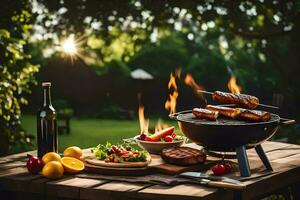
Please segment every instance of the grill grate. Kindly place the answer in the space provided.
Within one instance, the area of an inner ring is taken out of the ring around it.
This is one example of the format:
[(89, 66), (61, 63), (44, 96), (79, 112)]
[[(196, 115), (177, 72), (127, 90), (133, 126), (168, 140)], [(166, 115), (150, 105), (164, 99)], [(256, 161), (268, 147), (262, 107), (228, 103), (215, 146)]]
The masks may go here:
[(261, 122), (249, 121), (241, 119), (232, 119), (228, 118), (220, 117), (215, 121), (211, 121), (209, 120), (196, 118), (192, 113), (183, 113), (185, 114), (180, 114), (177, 116), (177, 120), (180, 121), (192, 123), (199, 125), (247, 125), (264, 124), (264, 123), (266, 124), (274, 122), (279, 122), (280, 118), (278, 115), (274, 114), (271, 113), (271, 118), (269, 121), (265, 122)]

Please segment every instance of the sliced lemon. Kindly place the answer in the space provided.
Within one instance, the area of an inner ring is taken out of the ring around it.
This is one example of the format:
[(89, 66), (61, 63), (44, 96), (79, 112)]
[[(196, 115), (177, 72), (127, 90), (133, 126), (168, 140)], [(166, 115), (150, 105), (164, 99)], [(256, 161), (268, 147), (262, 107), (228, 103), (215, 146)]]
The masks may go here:
[(82, 161), (72, 157), (63, 157), (61, 160), (61, 162), (65, 170), (65, 172), (72, 174), (77, 173), (83, 170), (84, 170), (84, 163)]

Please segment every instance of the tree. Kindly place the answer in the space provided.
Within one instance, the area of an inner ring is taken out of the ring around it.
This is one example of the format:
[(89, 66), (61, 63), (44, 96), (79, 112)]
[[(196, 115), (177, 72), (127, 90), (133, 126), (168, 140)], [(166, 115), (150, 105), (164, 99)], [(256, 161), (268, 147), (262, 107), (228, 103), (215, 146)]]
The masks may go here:
[(24, 97), (25, 93), (29, 92), (30, 83), (34, 83), (34, 74), (38, 71), (38, 66), (30, 64), (30, 56), (27, 52), (28, 39), (30, 34), (31, 27), (33, 20), (31, 12), (31, 4), (29, 0), (3, 0), (0, 12), (0, 78), (1, 76), (0, 85), (0, 155), (8, 153), (9, 147), (16, 144), (27, 144), (31, 143), (32, 137), (26, 134), (22, 128), (20, 122), (21, 110), (21, 106), (27, 104), (27, 101)]
[[(260, 53), (273, 63), (273, 69), (283, 74), (281, 82), (283, 84), (282, 88), (295, 88), (292, 90), (300, 99), (300, 92), (296, 89), (300, 84), (296, 75), (299, 71), (300, 55), (298, 50), (300, 47), (299, 37), (300, 33), (300, 5), (298, 0), (276, 1), (278, 0), (264, 1), (233, 1), (229, 0), (221, 1), (196, 0), (178, 1), (153, 1), (145, 0), (123, 1), (114, 0), (110, 1), (100, 0), (91, 0), (87, 1), (73, 0), (68, 0), (64, 1), (56, 0), (49, 1), (45, 0), (40, 0), (41, 4), (45, 7), (45, 17), (39, 22), (42, 26), (47, 24), (47, 29), (60, 35), (66, 35), (71, 32), (83, 35), (91, 33), (103, 39), (105, 46), (109, 46), (121, 34), (113, 34), (117, 31), (122, 33), (126, 33), (133, 38), (132, 43), (140, 49), (140, 44), (149, 42), (156, 29), (161, 28), (167, 28), (174, 29), (190, 37), (196, 44), (202, 45), (206, 42), (200, 38), (206, 38), (212, 35), (216, 37), (224, 36), (228, 43), (231, 54), (238, 54), (240, 50), (247, 51), (252, 48), (256, 54)], [(281, 38), (283, 38), (283, 45), (287, 44), (289, 49), (293, 49), (293, 54), (288, 54), (280, 52), (276, 54), (285, 55), (282, 59), (288, 61), (289, 69), (277, 62), (277, 56), (273, 56), (275, 52), (281, 49), (274, 49), (274, 44)], [(120, 59), (126, 59), (134, 57), (131, 52), (136, 52), (136, 49), (132, 51), (124, 51), (125, 56), (120, 56)], [(56, 15), (60, 17), (58, 23), (51, 23), (51, 16)], [(238, 44), (243, 44), (246, 48), (236, 48)], [(99, 57), (106, 57), (105, 53), (99, 53)], [(244, 41), (241, 43), (236, 43), (237, 38)], [(218, 48), (219, 44), (215, 43), (210, 45)], [(289, 44), (289, 40), (294, 41)], [(292, 72), (292, 77), (288, 76)]]

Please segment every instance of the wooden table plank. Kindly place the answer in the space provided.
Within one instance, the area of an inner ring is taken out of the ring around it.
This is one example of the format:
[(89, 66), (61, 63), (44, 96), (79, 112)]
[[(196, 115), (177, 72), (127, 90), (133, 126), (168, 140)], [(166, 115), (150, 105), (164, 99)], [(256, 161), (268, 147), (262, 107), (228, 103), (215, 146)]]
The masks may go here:
[(300, 154), (297, 154), (293, 155), (286, 157), (281, 158), (273, 160), (273, 162), (279, 163), (292, 165), (300, 167)]
[(22, 160), (26, 159), (28, 154), (36, 156), (37, 154), (36, 150), (31, 151), (25, 152), (24, 152), (16, 154), (9, 155), (4, 157), (0, 157), (1, 162), (3, 160), (1, 159), (10, 160)]
[(127, 182), (117, 182), (113, 181), (102, 185), (91, 188), (83, 188), (80, 192), (80, 199), (91, 199), (91, 200), (95, 199), (99, 199), (103, 200), (116, 199), (116, 200), (123, 199), (132, 199), (136, 198), (136, 194), (138, 191), (151, 186), (150, 184), (129, 183)]
[[(249, 181), (244, 182), (248, 186), (242, 191), (241, 191), (243, 200), (253, 199), (255, 197), (262, 196), (263, 194), (267, 194), (273, 191), (275, 191), (281, 188), (287, 187), (287, 186), (292, 184), (300, 180), (300, 168), (298, 167), (293, 168), (289, 167), (284, 167), (284, 165), (281, 165), (282, 170), (281, 168), (282, 173), (278, 173), (272, 174), (268, 176)], [(279, 168), (275, 170), (279, 171)]]
[(52, 181), (46, 183), (46, 195), (49, 196), (58, 197), (79, 199), (80, 197), (80, 192), (82, 189), (91, 187), (96, 186), (107, 183), (109, 181), (92, 179), (83, 178), (79, 178), (71, 176), (70, 176), (63, 179)]
[(183, 199), (196, 200), (202, 199), (200, 200), (220, 199), (225, 200), (229, 199), (233, 199), (233, 192), (231, 191), (213, 188), (206, 187), (198, 185), (190, 184), (182, 184), (173, 187), (161, 186), (156, 185), (142, 190), (138, 191), (136, 197), (143, 199), (160, 199), (164, 198), (167, 199), (181, 200)]
[(2, 181), (0, 182), (3, 184), (3, 188), (8, 191), (12, 191), (23, 192), (39, 194), (44, 194), (44, 188), (43, 184), (49, 180), (45, 178), (40, 175), (35, 175), (29, 174), (26, 172), (24, 173), (16, 174), (12, 176), (7, 177)]
[(3, 178), (15, 175), (15, 174), (19, 174), (28, 172), (27, 168), (25, 167), (18, 167), (14, 168), (10, 168), (5, 170), (0, 170), (0, 178)]
[(268, 152), (276, 149), (285, 148), (289, 146), (291, 146), (291, 144), (287, 143), (277, 142), (271, 141), (267, 141), (263, 143), (262, 142), (262, 146), (265, 152)]
[(26, 162), (22, 161), (10, 161), (8, 162), (7, 162), (0, 164), (0, 169), (1, 171), (4, 170), (12, 168), (21, 167), (26, 167)]

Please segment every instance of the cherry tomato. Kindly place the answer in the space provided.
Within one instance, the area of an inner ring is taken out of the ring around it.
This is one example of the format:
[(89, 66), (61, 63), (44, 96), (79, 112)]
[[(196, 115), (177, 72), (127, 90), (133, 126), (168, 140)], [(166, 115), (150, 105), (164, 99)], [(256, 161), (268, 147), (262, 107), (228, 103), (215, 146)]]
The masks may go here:
[(177, 136), (175, 133), (172, 133), (171, 135), (174, 140)]
[(121, 151), (117, 148), (119, 147), (113, 146), (112, 147), (112, 151), (116, 154), (118, 155)]
[(220, 176), (225, 174), (225, 166), (222, 164), (217, 164), (212, 167), (212, 172), (213, 170), (214, 175)]
[(145, 141), (153, 142), (152, 141), (152, 139), (150, 137), (146, 136), (144, 140)]
[(233, 168), (231, 164), (229, 163), (225, 163), (223, 164), (225, 168), (225, 172), (223, 173), (228, 174), (232, 172), (232, 168)]
[(145, 140), (145, 139), (147, 136), (143, 133), (139, 135), (141, 136), (138, 137), (139, 140)]
[(168, 135), (164, 137), (165, 142), (172, 142), (173, 141), (173, 137), (170, 135)]
[(115, 152), (111, 149), (109, 150), (107, 150), (107, 154), (110, 155), (114, 153)]

